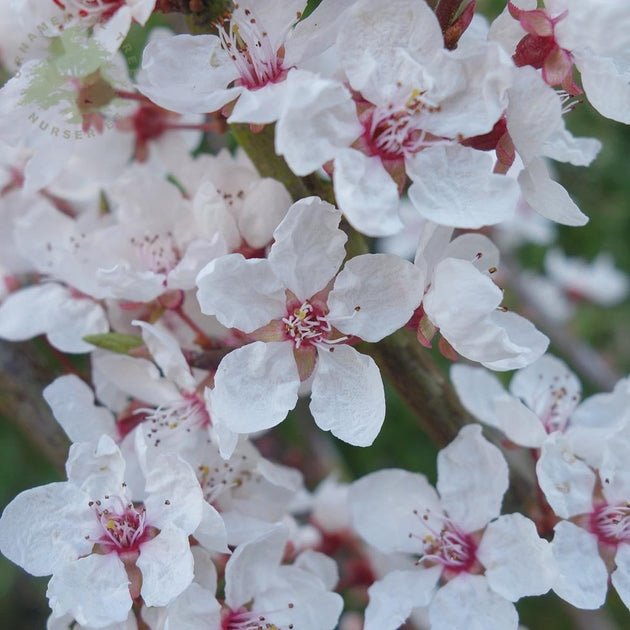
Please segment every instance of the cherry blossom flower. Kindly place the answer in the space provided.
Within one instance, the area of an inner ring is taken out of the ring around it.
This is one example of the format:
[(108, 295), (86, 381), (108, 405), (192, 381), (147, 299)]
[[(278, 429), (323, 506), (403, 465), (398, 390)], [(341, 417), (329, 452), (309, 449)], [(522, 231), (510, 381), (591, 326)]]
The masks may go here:
[(352, 335), (374, 342), (393, 332), (410, 318), (418, 302), (423, 280), (421, 271), (409, 263), (388, 255), (369, 254), (352, 258), (335, 278), (335, 274), (344, 257), (346, 236), (337, 226), (342, 214), (332, 206), (313, 197), (295, 203), (273, 234), (275, 239), (267, 259), (245, 259), (237, 253), (217, 259), (202, 270), (197, 279), (199, 301), (203, 312), (215, 315), (222, 324), (238, 329), (258, 340), (233, 351), (222, 360), (215, 376), (215, 388), (208, 392), (215, 426), (225, 425), (232, 432), (247, 433), (272, 427), (282, 421), (297, 401), (299, 384), (313, 374), (311, 407), (317, 426), (355, 445), (368, 445), (374, 440), (384, 419), (384, 397), (379, 371), (372, 359), (359, 353), (346, 343)]
[(337, 581), (337, 570), (333, 561), (322, 554), (314, 552), (303, 552), (292, 565), (281, 565), (288, 533), (285, 527), (280, 526), (252, 541), (239, 546), (232, 555), (226, 567), (225, 604), (222, 613), (222, 627), (231, 630), (237, 630), (252, 624), (268, 624), (279, 629), (302, 628), (306, 630), (334, 630), (344, 605), (340, 595), (331, 592)]
[(495, 376), (482, 369), (464, 365), (456, 365), (451, 368), (451, 379), (463, 405), (479, 420), (502, 431), (508, 439), (516, 444), (532, 448), (540, 448), (556, 432), (565, 435), (575, 452), (595, 466), (601, 461), (601, 449), (606, 440), (621, 427), (628, 417), (627, 406), (630, 401), (627, 379), (620, 381), (613, 392), (595, 395), (580, 403), (581, 386), (577, 378), (564, 362), (551, 355), (544, 355), (534, 363), (516, 372), (512, 379), (508, 393)]
[(438, 455), (437, 493), (423, 475), (395, 469), (384, 470), (369, 474), (353, 484), (350, 489), (350, 505), (354, 527), (365, 540), (385, 554), (403, 553), (418, 556), (415, 568), (390, 572), (369, 588), (370, 600), (366, 612), (365, 628), (395, 629), (402, 624), (414, 608), (428, 606), (432, 629), (494, 628), (504, 630), (518, 627), (518, 617), (512, 603), (525, 595), (542, 594), (550, 588), (555, 569), (548, 542), (538, 537), (534, 523), (520, 514), (499, 515), (503, 496), (508, 486), (507, 465), (499, 450), (484, 439), (479, 426), (469, 426), (460, 430), (458, 437)]
[[(235, 119), (256, 123), (250, 116), (269, 108), (275, 110), (283, 104), (286, 88), (284, 81), (288, 71), (302, 61), (302, 56), (316, 54), (309, 42), (314, 32), (309, 27), (293, 28), (300, 18), (306, 3), (302, 0), (296, 0), (280, 3), (269, 0), (246, 1), (236, 3), (228, 15), (217, 23), (218, 35), (180, 35), (153, 42), (146, 47), (142, 62), (143, 75), (140, 86), (141, 91), (162, 107), (181, 113), (197, 113), (214, 112), (238, 98), (233, 111)], [(317, 15), (332, 10), (337, 3), (326, 0), (304, 22), (317, 22)]]
[(453, 230), (427, 222), (422, 233), (414, 264), (427, 272), (420, 320), (418, 324), (418, 340), (428, 347), (437, 330), (453, 349), (446, 353), (452, 358), (452, 350), (493, 370), (510, 370), (530, 364), (543, 354), (549, 340), (526, 319), (501, 307), (503, 293), (490, 277), (500, 263), (497, 247), (485, 236), (478, 234), (464, 234), (450, 241)]
[(534, 0), (520, 0), (509, 3), (504, 12), (498, 19), (494, 28), (497, 37), (513, 53), (517, 65), (528, 64), (542, 69), (542, 76), (551, 85), (560, 85), (570, 94), (580, 94), (581, 90), (574, 84), (572, 75), (574, 66), (579, 70), (584, 90), (591, 104), (603, 115), (617, 121), (628, 123), (628, 102), (630, 90), (626, 53), (628, 44), (627, 33), (624, 27), (627, 7), (623, 0), (614, 0), (603, 5), (595, 0), (547, 0), (540, 9)]
[(17, 15), (25, 26), (48, 37), (58, 35), (65, 29), (71, 28), (90, 29), (92, 38), (104, 50), (114, 52), (121, 46), (133, 21), (144, 26), (154, 9), (157, 0), (47, 0), (43, 2), (36, 0), (16, 0), (13, 7)]
[(203, 501), (201, 490), (190, 468), (175, 455), (165, 456), (147, 478), (146, 497), (142, 505), (132, 503), (124, 482), (125, 461), (110, 437), (103, 436), (96, 447), (88, 443), (73, 444), (67, 465), (68, 481), (55, 483), (25, 491), (11, 502), (0, 519), (0, 545), (4, 554), (34, 575), (53, 575), (47, 589), (54, 618), (70, 613), (81, 625), (100, 627), (126, 620), (133, 600), (139, 596), (149, 605), (166, 605), (189, 585), (193, 576), (188, 537), (200, 522)]
[(554, 282), (562, 288), (570, 297), (589, 300), (603, 306), (612, 306), (622, 301), (627, 297), (630, 286), (630, 282), (626, 274), (615, 267), (612, 256), (608, 253), (601, 253), (590, 263), (578, 258), (570, 258), (565, 256), (560, 249), (554, 248), (546, 253), (544, 263), (546, 272)]
[(624, 425), (605, 442), (598, 474), (573, 452), (568, 440), (559, 434), (552, 437), (544, 446), (537, 470), (545, 497), (557, 515), (569, 520), (562, 520), (555, 526), (552, 544), (553, 553), (558, 566), (558, 574), (552, 587), (558, 595), (576, 607), (590, 609), (598, 608), (604, 603), (609, 579), (624, 603), (630, 610), (630, 480), (628, 476), (627, 458), (630, 436), (630, 423), (626, 421)]

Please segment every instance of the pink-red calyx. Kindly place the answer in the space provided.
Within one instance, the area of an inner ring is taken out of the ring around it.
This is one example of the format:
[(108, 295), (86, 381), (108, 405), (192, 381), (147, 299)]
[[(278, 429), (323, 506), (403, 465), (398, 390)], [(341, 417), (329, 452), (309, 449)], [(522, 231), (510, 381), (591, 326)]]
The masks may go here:
[(542, 71), (543, 78), (548, 85), (555, 86), (562, 86), (567, 93), (573, 96), (583, 93), (573, 80), (573, 57), (571, 52), (561, 47), (557, 41), (555, 31), (555, 26), (569, 14), (567, 10), (552, 19), (544, 9), (522, 10), (515, 6), (512, 2), (508, 2), (508, 9), (512, 17), (518, 21), (527, 33), (518, 43), (513, 58), (515, 63), (518, 67), (529, 65)]

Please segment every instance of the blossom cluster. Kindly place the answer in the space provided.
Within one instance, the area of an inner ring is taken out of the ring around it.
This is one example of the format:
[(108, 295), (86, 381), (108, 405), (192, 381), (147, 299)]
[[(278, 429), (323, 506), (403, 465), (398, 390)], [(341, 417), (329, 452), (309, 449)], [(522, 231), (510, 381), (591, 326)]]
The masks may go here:
[[(549, 159), (587, 167), (600, 151), (598, 139), (573, 137), (563, 119), (585, 97), (605, 117), (629, 124), (628, 11), (625, 0), (510, 1), (492, 24), (475, 13), (475, 2), (441, 0), (436, 11), (420, 0), (242, 0), (227, 4), (202, 34), (175, 34), (149, 19), (174, 3), (146, 0), (2, 0), (4, 23), (0, 62), (8, 77), (0, 92), (0, 338), (16, 342), (43, 335), (57, 354), (89, 355), (90, 376), (74, 372), (54, 379), (42, 394), (70, 441), (65, 480), (24, 491), (9, 504), (0, 518), (0, 551), (34, 576), (48, 576), (49, 629), (331, 630), (354, 625), (341, 597), (354, 588), (366, 599), (364, 629), (398, 629), (410, 616), (420, 628), (504, 630), (518, 627), (517, 600), (551, 591), (578, 608), (597, 609), (605, 600), (609, 580), (630, 609), (630, 383), (622, 379), (612, 392), (580, 401), (580, 381), (561, 360), (547, 353), (549, 341), (528, 319), (502, 306), (501, 254), (526, 239), (551, 244), (555, 223), (579, 227), (589, 220), (552, 175)], [(375, 347), (393, 334), (404, 335), (418, 354), (433, 346), (455, 363), (449, 379), (470, 416), (533, 454), (539, 503), (502, 515), (509, 480), (507, 459), (476, 423), (462, 428), (439, 454), (437, 488), (423, 475), (399, 469), (379, 470), (349, 484), (330, 477), (310, 492), (299, 469), (264, 456), (258, 443), (306, 397), (316, 427), (357, 448), (372, 445), (386, 418), (385, 390)], [(530, 277), (554, 296), (552, 318), (567, 321), (576, 295), (607, 305), (626, 296), (629, 283), (604, 254), (589, 266), (551, 248), (545, 262), (550, 279)], [(147, 39), (139, 61), (128, 42), (130, 27)], [(508, 392), (490, 371), (516, 370)], [(189, 2), (193, 15), (217, 2)], [(361, 235), (378, 240), (371, 250)]]

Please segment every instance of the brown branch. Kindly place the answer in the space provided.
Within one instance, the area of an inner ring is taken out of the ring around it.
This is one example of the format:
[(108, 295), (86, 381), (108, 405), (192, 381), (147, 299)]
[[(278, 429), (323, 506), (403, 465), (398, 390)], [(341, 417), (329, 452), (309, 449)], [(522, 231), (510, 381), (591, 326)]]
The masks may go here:
[(42, 396), (42, 391), (57, 375), (45, 359), (42, 352), (33, 342), (21, 343), (12, 343), (0, 341), (0, 414), (15, 424), (18, 428), (34, 445), (59, 471), (63, 472), (69, 445), (68, 438), (53, 417), (49, 408)]

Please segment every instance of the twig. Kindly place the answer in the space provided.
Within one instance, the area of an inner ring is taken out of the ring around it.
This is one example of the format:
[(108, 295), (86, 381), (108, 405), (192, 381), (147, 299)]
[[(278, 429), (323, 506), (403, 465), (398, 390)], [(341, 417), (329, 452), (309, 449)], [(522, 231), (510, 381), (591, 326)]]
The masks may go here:
[(42, 390), (57, 376), (44, 359), (42, 353), (33, 342), (23, 343), (0, 342), (0, 413), (17, 426), (21, 431), (59, 471), (63, 472), (69, 445), (68, 438), (53, 417), (49, 408), (42, 396)]

